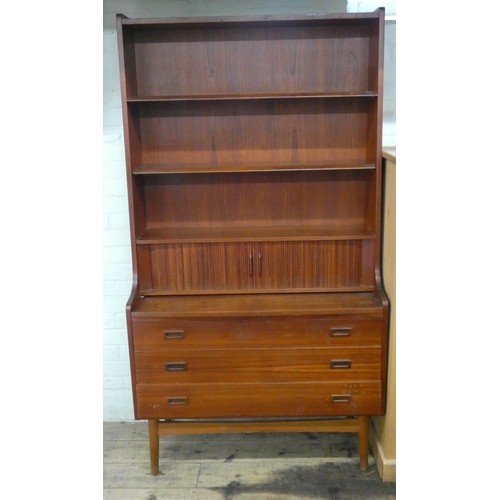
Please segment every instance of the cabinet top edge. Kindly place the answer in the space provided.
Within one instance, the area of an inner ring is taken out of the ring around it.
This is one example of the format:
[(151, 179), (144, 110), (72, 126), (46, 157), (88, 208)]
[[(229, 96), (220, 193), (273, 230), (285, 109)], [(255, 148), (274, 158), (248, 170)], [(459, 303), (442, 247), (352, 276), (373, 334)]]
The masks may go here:
[(373, 19), (383, 19), (385, 15), (385, 9), (381, 7), (372, 12), (352, 13), (324, 14), (319, 13), (288, 15), (228, 16), (181, 17), (143, 18), (129, 18), (122, 14), (117, 14), (117, 20), (121, 25), (138, 26), (164, 26), (171, 25), (175, 26), (208, 24), (238, 24), (253, 23), (294, 22), (335, 21), (341, 22), (346, 21), (361, 21)]
[(222, 295), (146, 296), (142, 298), (137, 295), (131, 309), (132, 317), (191, 317), (278, 316), (297, 316), (327, 314), (372, 314), (381, 316), (383, 306), (374, 292), (351, 292), (346, 293), (251, 294)]
[(383, 147), (382, 150), (382, 157), (385, 159), (393, 162), (396, 163), (396, 147)]

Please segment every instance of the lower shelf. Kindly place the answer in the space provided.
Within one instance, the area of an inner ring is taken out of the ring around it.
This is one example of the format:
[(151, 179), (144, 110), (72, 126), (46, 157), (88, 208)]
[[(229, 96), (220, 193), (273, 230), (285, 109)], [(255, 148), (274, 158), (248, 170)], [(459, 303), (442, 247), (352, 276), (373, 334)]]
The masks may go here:
[(179, 419), (165, 420), (159, 419), (159, 435), (184, 434), (236, 433), (283, 432), (358, 432), (360, 417), (313, 417), (293, 418), (285, 417), (283, 418), (250, 418), (228, 419)]

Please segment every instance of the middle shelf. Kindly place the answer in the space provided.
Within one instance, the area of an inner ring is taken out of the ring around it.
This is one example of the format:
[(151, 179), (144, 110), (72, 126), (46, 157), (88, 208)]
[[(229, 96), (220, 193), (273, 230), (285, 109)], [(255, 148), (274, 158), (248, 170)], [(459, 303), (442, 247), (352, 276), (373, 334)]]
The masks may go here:
[(177, 243), (231, 242), (272, 241), (312, 241), (335, 240), (369, 240), (375, 238), (374, 233), (362, 224), (309, 225), (298, 225), (263, 227), (247, 227), (243, 226), (229, 227), (160, 227), (147, 229), (137, 237), (137, 244), (147, 245), (152, 244)]
[(135, 175), (166, 174), (193, 173), (218, 173), (241, 172), (303, 171), (326, 170), (375, 170), (376, 164), (365, 160), (330, 160), (289, 161), (231, 162), (203, 163), (176, 162), (170, 163), (148, 164), (142, 164), (134, 168), (132, 172)]
[(352, 90), (350, 91), (327, 91), (305, 92), (296, 92), (292, 93), (288, 92), (274, 92), (265, 94), (257, 92), (253, 93), (236, 93), (194, 94), (181, 94), (159, 95), (134, 95), (127, 98), (127, 102), (131, 103), (173, 101), (201, 101), (205, 100), (216, 101), (247, 100), (278, 99), (293, 99), (316, 98), (342, 98), (365, 97), (378, 97), (376, 90)]
[(168, 173), (170, 169), (189, 172), (216, 170), (263, 170), (294, 168), (373, 168), (377, 160), (376, 134), (378, 113), (377, 98), (356, 96), (349, 98), (276, 98), (249, 100), (151, 101), (129, 103), (127, 109), (128, 120), (133, 132), (130, 142), (132, 171), (136, 174)]

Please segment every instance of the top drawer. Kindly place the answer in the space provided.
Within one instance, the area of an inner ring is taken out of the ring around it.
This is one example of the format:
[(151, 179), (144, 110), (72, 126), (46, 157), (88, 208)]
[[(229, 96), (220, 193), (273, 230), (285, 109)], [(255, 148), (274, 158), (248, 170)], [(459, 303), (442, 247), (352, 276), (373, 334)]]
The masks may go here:
[(363, 319), (358, 316), (328, 316), (261, 318), (227, 318), (174, 319), (144, 318), (133, 320), (133, 336), (135, 349), (201, 348), (206, 349), (215, 348), (259, 348), (360, 346), (364, 347), (381, 346), (382, 319)]

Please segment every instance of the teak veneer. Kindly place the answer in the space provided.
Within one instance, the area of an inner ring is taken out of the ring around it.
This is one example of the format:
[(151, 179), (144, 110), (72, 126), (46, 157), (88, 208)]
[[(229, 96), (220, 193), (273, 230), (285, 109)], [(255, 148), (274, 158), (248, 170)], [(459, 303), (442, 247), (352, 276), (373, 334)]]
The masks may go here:
[(384, 8), (371, 13), (334, 15), (141, 19), (117, 18), (133, 266), (133, 289), (126, 308), (135, 417), (149, 421), (152, 474), (159, 472), (159, 435), (179, 433), (291, 431), (358, 432), (361, 468), (367, 468), (369, 415), (384, 415), (386, 395), (388, 304), (380, 277), (381, 239), (381, 153)]

